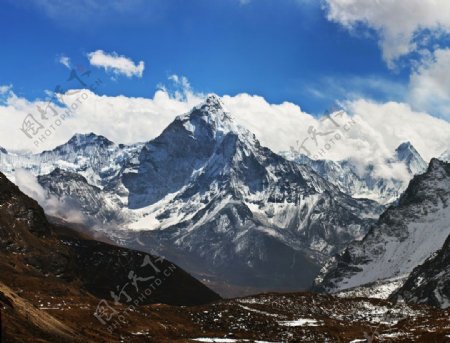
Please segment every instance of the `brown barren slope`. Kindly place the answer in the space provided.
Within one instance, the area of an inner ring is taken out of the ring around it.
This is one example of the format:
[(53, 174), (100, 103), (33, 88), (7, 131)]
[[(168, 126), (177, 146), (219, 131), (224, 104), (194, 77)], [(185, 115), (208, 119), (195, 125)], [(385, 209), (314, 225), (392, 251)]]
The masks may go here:
[[(269, 342), (348, 342), (354, 340), (373, 342), (450, 342), (450, 312), (426, 306), (395, 304), (385, 301), (361, 298), (347, 299), (314, 293), (266, 294), (231, 300), (220, 300), (218, 296), (172, 263), (156, 257), (148, 257), (153, 265), (144, 265), (148, 255), (90, 239), (85, 233), (80, 234), (64, 226), (49, 224), (41, 208), (32, 200), (24, 195), (0, 174), (0, 306), (2, 310), (5, 342), (94, 342), (98, 343), (115, 342), (193, 342), (201, 338), (227, 338), (226, 342), (254, 342), (258, 340)], [(121, 303), (115, 304), (110, 293), (133, 279), (129, 272), (139, 276), (135, 286), (131, 285), (126, 289), (130, 298), (120, 297)], [(111, 308), (110, 317), (103, 317), (103, 323), (95, 316), (101, 299), (106, 299)], [(157, 278), (161, 281), (160, 285), (152, 289)], [(144, 281), (152, 273), (155, 277)]]

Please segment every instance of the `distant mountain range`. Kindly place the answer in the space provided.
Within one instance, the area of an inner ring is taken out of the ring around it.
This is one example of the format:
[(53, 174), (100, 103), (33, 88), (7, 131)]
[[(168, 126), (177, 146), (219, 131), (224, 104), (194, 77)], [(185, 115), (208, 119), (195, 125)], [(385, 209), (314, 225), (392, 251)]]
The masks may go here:
[(369, 164), (361, 170), (361, 166), (357, 166), (352, 160), (335, 161), (327, 160), (314, 160), (304, 155), (293, 152), (281, 152), (281, 155), (288, 159), (303, 165), (308, 165), (317, 173), (330, 182), (334, 184), (343, 192), (350, 195), (355, 198), (368, 198), (376, 201), (382, 204), (388, 204), (396, 201), (406, 188), (410, 179), (415, 175), (425, 172), (427, 164), (410, 142), (405, 142), (398, 146), (395, 152), (394, 157), (385, 161), (386, 167), (391, 167), (396, 164), (404, 169), (404, 173), (406, 177), (400, 179), (391, 176), (387, 177), (376, 175), (374, 165)]
[[(148, 142), (129, 145), (116, 144), (104, 137), (93, 134), (77, 134), (66, 143), (52, 150), (33, 155), (16, 155), (2, 150), (0, 170), (20, 186), (27, 188), (19, 171), (23, 169), (37, 177), (36, 186), (41, 187), (47, 199), (57, 200), (56, 212), (50, 214), (64, 218), (75, 211), (84, 224), (119, 244), (142, 251), (164, 255), (222, 294), (237, 295), (273, 290), (286, 291), (305, 289), (311, 286), (322, 267), (326, 266), (319, 279), (322, 289), (336, 291), (399, 275), (403, 277), (439, 247), (416, 249), (415, 255), (398, 270), (391, 266), (388, 275), (375, 271), (362, 277), (352, 275), (359, 267), (344, 269), (332, 269), (335, 262), (341, 265), (361, 243), (364, 247), (363, 252), (354, 255), (364, 263), (367, 244), (383, 230), (399, 231), (391, 235), (405, 236), (405, 224), (397, 228), (384, 220), (406, 204), (408, 180), (427, 170), (427, 164), (409, 141), (401, 144), (385, 162), (387, 166), (401, 166), (406, 178), (378, 177), (373, 165), (357, 166), (350, 160), (342, 161), (316, 160), (290, 152), (277, 154), (262, 146), (253, 133), (235, 123), (231, 114), (226, 111), (218, 97), (212, 94), (205, 102), (186, 114), (179, 116), (156, 138)], [(417, 214), (407, 213), (404, 220), (426, 220)], [(384, 250), (376, 245), (373, 254), (377, 256)], [(340, 278), (355, 277), (343, 285)], [(441, 243), (446, 237), (443, 229)], [(378, 218), (391, 203), (385, 214)]]

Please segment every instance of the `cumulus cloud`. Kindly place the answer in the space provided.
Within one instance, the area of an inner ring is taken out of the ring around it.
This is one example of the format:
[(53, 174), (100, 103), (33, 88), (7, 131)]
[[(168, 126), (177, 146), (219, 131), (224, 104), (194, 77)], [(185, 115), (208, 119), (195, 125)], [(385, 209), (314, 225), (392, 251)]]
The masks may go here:
[(446, 121), (436, 118), (424, 112), (418, 112), (413, 110), (408, 104), (393, 102), (381, 103), (360, 99), (345, 104), (347, 111), (353, 115), (359, 124), (359, 130), (354, 130), (349, 133), (351, 145), (358, 145), (358, 154), (363, 161), (365, 159), (370, 160), (372, 156), (382, 157), (387, 156), (402, 142), (410, 141), (424, 158), (428, 160), (439, 155), (439, 151), (443, 151), (448, 145), (448, 141), (450, 137), (450, 123)]
[(270, 147), (273, 151), (289, 150), (291, 145), (295, 147), (297, 140), (307, 136), (307, 129), (312, 125), (318, 125), (317, 120), (309, 114), (302, 111), (298, 105), (292, 103), (286, 102), (279, 104), (271, 104), (260, 96), (243, 93), (235, 96), (224, 96), (223, 101), (227, 109), (238, 123), (247, 128), (254, 133), (263, 145)]
[[(263, 145), (275, 151), (288, 151), (292, 147), (304, 153), (299, 147), (307, 139), (305, 146), (312, 157), (336, 160), (349, 158), (362, 165), (370, 162), (380, 166), (376, 172), (383, 174), (393, 173), (404, 174), (404, 170), (399, 167), (389, 170), (383, 167), (384, 159), (391, 157), (396, 147), (406, 141), (410, 141), (426, 160), (439, 155), (447, 148), (450, 137), (450, 123), (423, 112), (414, 111), (408, 104), (393, 102), (381, 103), (365, 100), (348, 101), (342, 104), (346, 112), (333, 113), (332, 120), (327, 117), (317, 118), (303, 111), (298, 105), (288, 102), (273, 105), (260, 96), (243, 93), (234, 96), (226, 95), (222, 97), (224, 104), (236, 121), (254, 133)], [(187, 79), (179, 76), (171, 76), (172, 84), (167, 87), (162, 87), (150, 98), (98, 95), (88, 90), (64, 96), (65, 103), (72, 103), (83, 94), (88, 95), (79, 104), (73, 116), (69, 117), (42, 142), (35, 146), (34, 139), (28, 139), (20, 129), (23, 120), (28, 113), (36, 113), (35, 106), (43, 102), (23, 99), (11, 92), (5, 104), (0, 104), (0, 118), (4, 124), (0, 127), (0, 145), (9, 150), (28, 149), (36, 152), (53, 148), (68, 141), (75, 133), (84, 133), (93, 132), (103, 135), (117, 143), (133, 143), (151, 140), (157, 136), (177, 115), (188, 112), (191, 108), (204, 100), (205, 95), (192, 90)], [(317, 134), (316, 141), (310, 137), (313, 131)], [(329, 138), (334, 138), (334, 144), (329, 143)]]
[(410, 79), (410, 89), (409, 100), (412, 105), (416, 108), (427, 111), (433, 114), (450, 120), (450, 49), (438, 49), (428, 58), (423, 61), (412, 73)]
[(59, 59), (59, 63), (60, 63), (66, 67), (66, 68), (71, 69), (70, 60), (70, 58), (64, 55), (61, 55)]
[[(37, 107), (45, 108), (48, 102), (38, 99), (33, 101), (17, 96), (12, 90), (7, 94), (2, 104), (0, 101), (0, 119), (2, 123), (0, 127), (0, 146), (8, 147), (12, 150), (27, 150), (35, 152), (53, 148), (57, 145), (64, 143), (76, 133), (83, 133), (94, 132), (105, 136), (119, 143), (132, 143), (140, 141), (146, 141), (156, 136), (178, 115), (185, 112), (202, 101), (203, 95), (194, 92), (188, 88), (182, 89), (180, 85), (168, 84), (169, 89), (163, 88), (157, 90), (151, 98), (116, 96), (100, 96), (89, 90), (68, 90), (61, 98), (67, 105), (76, 104), (74, 111), (61, 122), (55, 123), (55, 121), (62, 116), (53, 117), (53, 113), (49, 110), (48, 120), (42, 120)], [(24, 121), (29, 113), (45, 127), (38, 130), (38, 134), (30, 140), (21, 129)], [(56, 111), (63, 116), (67, 108), (57, 104), (51, 104)], [(46, 136), (44, 140), (36, 142), (42, 135)]]
[[(360, 25), (365, 25), (377, 32), (385, 61), (392, 67), (396, 59), (418, 49), (425, 43), (424, 38), (450, 33), (450, 1), (424, 0), (351, 0), (324, 0), (326, 4), (327, 16), (329, 20), (339, 23), (349, 30), (353, 30)], [(426, 32), (426, 37), (420, 35)]]
[(96, 67), (103, 68), (107, 71), (111, 71), (117, 75), (124, 75), (130, 78), (130, 77), (135, 76), (141, 78), (143, 75), (144, 67), (144, 62), (135, 63), (129, 58), (125, 56), (121, 56), (114, 52), (109, 54), (101, 50), (97, 50), (88, 54), (88, 58), (91, 65)]

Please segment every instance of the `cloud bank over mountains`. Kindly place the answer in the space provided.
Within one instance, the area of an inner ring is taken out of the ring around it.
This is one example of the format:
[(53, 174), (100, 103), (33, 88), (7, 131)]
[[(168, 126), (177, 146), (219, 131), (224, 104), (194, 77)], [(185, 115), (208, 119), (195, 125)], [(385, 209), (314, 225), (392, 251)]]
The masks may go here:
[[(253, 132), (262, 143), (276, 152), (293, 148), (303, 153), (309, 152), (312, 157), (336, 160), (349, 158), (366, 163), (368, 160), (376, 163), (390, 157), (397, 146), (403, 142), (410, 141), (427, 160), (440, 154), (447, 149), (450, 138), (450, 123), (426, 113), (412, 110), (408, 104), (395, 102), (381, 103), (363, 99), (341, 103), (346, 113), (339, 112), (332, 121), (327, 117), (316, 117), (303, 111), (300, 106), (289, 102), (278, 104), (272, 104), (260, 96), (243, 93), (235, 95), (223, 95), (223, 102), (236, 121)], [(0, 145), (9, 150), (26, 150), (37, 152), (52, 148), (69, 140), (73, 134), (92, 132), (103, 135), (115, 142), (128, 144), (145, 141), (155, 138), (178, 115), (185, 113), (203, 101), (207, 94), (193, 91), (185, 77), (171, 76), (170, 80), (176, 84), (156, 90), (152, 98), (98, 95), (87, 89), (78, 93), (67, 91), (64, 97), (65, 104), (75, 103), (82, 93), (86, 95), (72, 116), (63, 121), (45, 140), (36, 146), (33, 139), (28, 139), (20, 129), (23, 121), (28, 113), (36, 113), (36, 105), (44, 106), (45, 102), (40, 100), (32, 101), (19, 97), (10, 89), (6, 87), (0, 103), (0, 116), (3, 124), (0, 128)], [(304, 140), (312, 137), (311, 132), (316, 132), (316, 139), (307, 140), (304, 151), (299, 148)], [(65, 108), (55, 106), (59, 112)], [(174, 85), (177, 91), (171, 91)]]

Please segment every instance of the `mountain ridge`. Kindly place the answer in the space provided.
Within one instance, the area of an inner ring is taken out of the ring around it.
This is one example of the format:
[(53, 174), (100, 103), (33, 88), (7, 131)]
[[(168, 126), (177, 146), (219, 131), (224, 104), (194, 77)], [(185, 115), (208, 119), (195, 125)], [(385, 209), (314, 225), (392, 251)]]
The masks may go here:
[(371, 228), (362, 241), (353, 243), (341, 254), (330, 260), (316, 280), (316, 289), (323, 291), (335, 292), (381, 280), (402, 276), (407, 277), (415, 267), (422, 263), (432, 254), (441, 248), (441, 243), (450, 235), (448, 203), (450, 196), (450, 164), (436, 159), (432, 159), (426, 173), (414, 177), (396, 205), (392, 205), (383, 213), (375, 226)]

